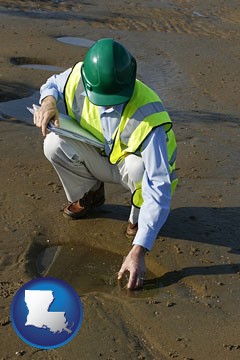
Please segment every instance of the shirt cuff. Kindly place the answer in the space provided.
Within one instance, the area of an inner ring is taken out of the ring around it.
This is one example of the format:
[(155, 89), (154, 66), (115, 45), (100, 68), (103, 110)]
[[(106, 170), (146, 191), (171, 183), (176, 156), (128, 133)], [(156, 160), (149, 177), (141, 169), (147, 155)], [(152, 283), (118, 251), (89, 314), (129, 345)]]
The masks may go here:
[(150, 230), (144, 230), (138, 229), (138, 231), (133, 241), (132, 245), (139, 245), (145, 248), (149, 251), (151, 251), (158, 234), (156, 234), (153, 230), (149, 229)]
[(40, 105), (44, 98), (46, 98), (48, 96), (53, 96), (56, 100), (57, 102), (58, 100), (58, 91), (56, 89), (52, 88), (53, 89), (48, 89), (43, 91), (40, 96), (39, 103), (40, 103)]

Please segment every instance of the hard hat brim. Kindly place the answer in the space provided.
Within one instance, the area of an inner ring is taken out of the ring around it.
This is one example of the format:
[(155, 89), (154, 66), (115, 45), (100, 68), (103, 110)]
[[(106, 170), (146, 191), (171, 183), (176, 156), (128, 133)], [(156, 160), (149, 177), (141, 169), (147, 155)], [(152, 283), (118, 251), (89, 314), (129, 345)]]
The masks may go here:
[(112, 106), (128, 102), (131, 97), (133, 93), (135, 82), (135, 78), (134, 81), (127, 87), (126, 87), (120, 92), (116, 94), (102, 94), (89, 90), (85, 87), (86, 94), (90, 102), (98, 106)]

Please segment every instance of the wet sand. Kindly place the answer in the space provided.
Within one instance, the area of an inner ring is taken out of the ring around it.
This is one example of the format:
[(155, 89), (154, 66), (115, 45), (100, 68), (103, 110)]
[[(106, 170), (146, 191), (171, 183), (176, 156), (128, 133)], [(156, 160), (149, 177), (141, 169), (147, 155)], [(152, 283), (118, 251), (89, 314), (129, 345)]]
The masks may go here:
[[(1, 52), (0, 93), (0, 150), (1, 154), (0, 231), (1, 254), (0, 259), (0, 359), (13, 359), (20, 356), (26, 359), (155, 359), (234, 360), (240, 357), (239, 322), (240, 281), (239, 208), (239, 63), (240, 13), (238, 1), (140, 1), (83, 2), (75, 1), (9, 1), (0, 1)], [(56, 174), (42, 153), (42, 137), (39, 130), (30, 125), (32, 117), (25, 110), (25, 103), (30, 106), (40, 86), (54, 71), (45, 66), (67, 68), (83, 57), (90, 42), (102, 37), (113, 37), (127, 46), (138, 60), (138, 77), (157, 90), (173, 118), (178, 145), (178, 172), (180, 183), (172, 202), (172, 211), (151, 252), (147, 257), (148, 274), (143, 291), (129, 292), (118, 288), (116, 274), (131, 245), (124, 235), (130, 204), (129, 194), (123, 187), (106, 184), (106, 203), (82, 221), (65, 221), (62, 212), (66, 199)], [(82, 327), (77, 336), (65, 346), (51, 351), (37, 350), (23, 343), (14, 332), (9, 319), (9, 308), (14, 294), (22, 284), (32, 278), (48, 274), (64, 279), (76, 288), (84, 304), (84, 319)], [(86, 41), (84, 46), (71, 45), (58, 41), (58, 37), (78, 37)]]

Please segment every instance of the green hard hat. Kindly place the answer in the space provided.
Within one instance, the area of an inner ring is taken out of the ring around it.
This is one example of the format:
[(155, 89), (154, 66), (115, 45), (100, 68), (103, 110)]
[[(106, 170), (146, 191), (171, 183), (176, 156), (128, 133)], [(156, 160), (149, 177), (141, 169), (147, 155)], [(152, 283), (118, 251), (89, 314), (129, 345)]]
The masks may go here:
[(137, 67), (135, 59), (126, 48), (116, 41), (110, 38), (106, 38), (98, 41), (89, 49), (85, 57), (84, 62), (81, 68), (81, 73), (85, 89), (87, 96), (92, 103), (99, 106), (107, 106), (116, 105), (128, 101), (132, 95), (134, 88), (136, 77), (136, 69)]

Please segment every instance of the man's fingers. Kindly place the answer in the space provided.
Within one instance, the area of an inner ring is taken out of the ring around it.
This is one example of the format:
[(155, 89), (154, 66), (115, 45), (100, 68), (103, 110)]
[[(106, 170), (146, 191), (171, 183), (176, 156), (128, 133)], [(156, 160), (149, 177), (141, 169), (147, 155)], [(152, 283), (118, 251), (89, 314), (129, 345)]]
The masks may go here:
[(124, 274), (125, 270), (123, 267), (123, 265), (118, 273), (118, 280), (121, 280)]
[(41, 126), (41, 117), (42, 119), (41, 113), (40, 113), (37, 111), (35, 111), (34, 114), (34, 124), (39, 127)]
[(130, 272), (130, 275), (129, 280), (127, 286), (128, 289), (135, 289), (136, 287), (137, 273), (135, 271), (131, 271), (133, 272)]
[(123, 272), (119, 272), (118, 275), (118, 280), (121, 280), (123, 276)]
[(36, 112), (35, 110), (34, 117), (34, 124), (38, 127), (42, 127), (42, 122), (43, 124), (44, 118), (45, 116), (43, 115), (41, 111), (37, 110)]
[(42, 122), (42, 127), (41, 125), (42, 131), (42, 135), (45, 137), (47, 133), (47, 126), (48, 122), (46, 123), (47, 122)]
[(40, 127), (41, 126), (43, 136), (45, 137), (47, 133), (47, 126), (49, 122), (49, 119), (45, 114), (42, 118), (41, 123)]
[(53, 121), (54, 119), (54, 125), (55, 127), (59, 127), (59, 115), (57, 110), (57, 113), (55, 115)]
[(124, 271), (120, 270), (118, 273), (118, 275), (117, 279), (120, 286), (122, 289), (124, 287), (123, 280)]
[(140, 288), (143, 287), (143, 283), (144, 279), (143, 274), (142, 276), (141, 274), (137, 276), (136, 283), (136, 288)]
[(127, 269), (125, 263), (126, 257), (123, 257), (123, 262), (120, 269), (118, 273), (118, 280), (121, 280), (124, 274)]
[(41, 107), (37, 109), (34, 113), (34, 123), (37, 127), (41, 127), (43, 136), (46, 136), (47, 132), (47, 128), (49, 121), (54, 120), (54, 124), (57, 128), (59, 125), (58, 112), (55, 103), (43, 103)]
[[(136, 274), (138, 273), (134, 271), (130, 272), (132, 271), (128, 272), (130, 273), (129, 279), (127, 284), (127, 288), (130, 289), (135, 289), (143, 287), (143, 282), (144, 278), (143, 274)], [(121, 281), (123, 276), (126, 271), (129, 271), (126, 269), (122, 269), (121, 267), (121, 269), (118, 273), (118, 280)]]
[(127, 288), (132, 290), (143, 286), (143, 280), (146, 269), (145, 263), (144, 254), (141, 249), (143, 248), (141, 247), (133, 247), (132, 249), (124, 260), (120, 270), (118, 273), (118, 280), (122, 279), (124, 273), (127, 272), (129, 273), (129, 277), (127, 285)]
[(55, 127), (59, 127), (59, 119), (55, 119), (54, 121), (54, 125)]
[(33, 120), (35, 125), (36, 125), (37, 117), (36, 113), (34, 113), (33, 116)]

